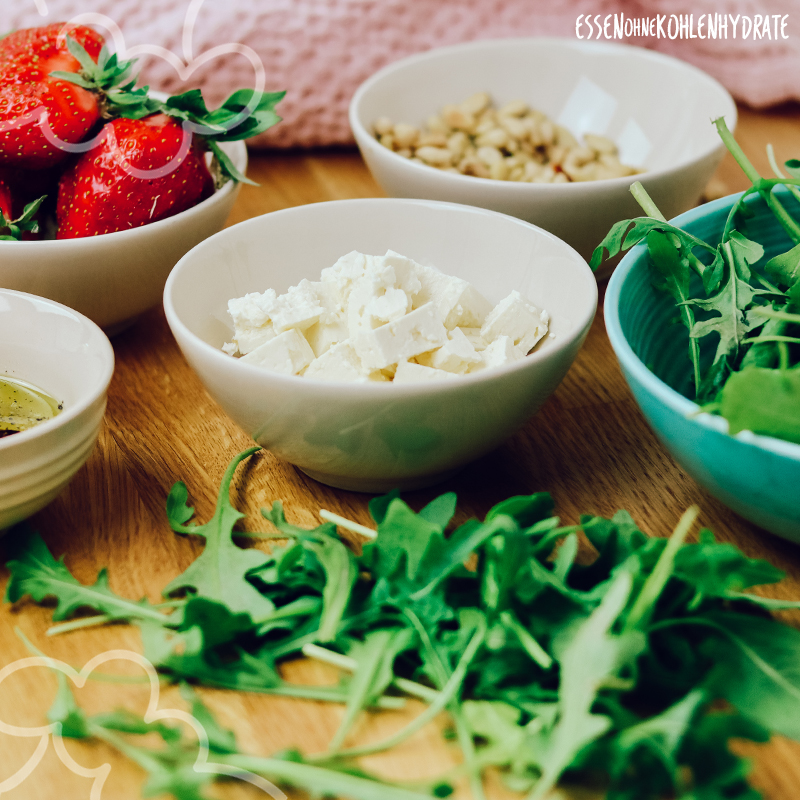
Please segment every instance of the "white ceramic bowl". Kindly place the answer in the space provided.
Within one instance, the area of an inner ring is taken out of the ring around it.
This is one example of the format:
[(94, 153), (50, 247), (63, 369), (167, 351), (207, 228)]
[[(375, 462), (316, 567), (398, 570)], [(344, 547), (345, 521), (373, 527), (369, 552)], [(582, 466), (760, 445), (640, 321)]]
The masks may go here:
[[(350, 123), (361, 152), (376, 181), (390, 196), (427, 198), (475, 205), (510, 214), (545, 228), (574, 246), (586, 259), (616, 221), (642, 214), (629, 192), (629, 184), (639, 179), (668, 219), (695, 205), (725, 151), (711, 121), (723, 115), (732, 131), (737, 121), (736, 107), (729, 93), (713, 78), (685, 62), (638, 47), (570, 39), (530, 38), (479, 41), (433, 50), (392, 63), (367, 80), (354, 95), (350, 107)], [(585, 131), (607, 135), (618, 143), (622, 161), (647, 171), (640, 176), (564, 184), (538, 184), (491, 180), (444, 172), (403, 158), (380, 145), (372, 134), (372, 124), (380, 117), (421, 125), (445, 104), (460, 102), (478, 91), (488, 91), (497, 105), (522, 98), (580, 137)]]
[(0, 439), (0, 531), (30, 516), (55, 498), (90, 455), (98, 435), (106, 404), (106, 391), (113, 372), (114, 356), (110, 342), (100, 329), (86, 317), (58, 303), (28, 294), (0, 289), (0, 374), (24, 380), (42, 389), (63, 404), (63, 410), (55, 417), (29, 430)]
[[(219, 405), (258, 443), (323, 483), (343, 488), (374, 492), (434, 484), (501, 443), (539, 408), (563, 378), (585, 338), (597, 307), (596, 279), (578, 253), (552, 235), (518, 219), (472, 207), (421, 200), (363, 199), (311, 204), (267, 214), (230, 227), (197, 246), (180, 261), (168, 279), (164, 294), (167, 320), (185, 356)], [(304, 278), (318, 280), (321, 270), (352, 250), (381, 255), (390, 249), (470, 282), (494, 304), (514, 289), (551, 314), (553, 335), (522, 362), (431, 384), (337, 384), (271, 373), (228, 356), (219, 349), (232, 335), (226, 300), (272, 287), (281, 293)]]
[[(172, 217), (134, 229), (79, 239), (31, 241), (0, 241), (0, 287), (31, 293), (63, 303), (88, 317), (111, 335), (127, 327), (142, 313), (160, 302), (166, 278), (179, 259), (194, 246), (223, 227), (238, 194), (239, 185), (231, 181), (201, 203)], [(231, 142), (223, 145), (243, 175), (247, 164), (247, 151), (243, 142)]]

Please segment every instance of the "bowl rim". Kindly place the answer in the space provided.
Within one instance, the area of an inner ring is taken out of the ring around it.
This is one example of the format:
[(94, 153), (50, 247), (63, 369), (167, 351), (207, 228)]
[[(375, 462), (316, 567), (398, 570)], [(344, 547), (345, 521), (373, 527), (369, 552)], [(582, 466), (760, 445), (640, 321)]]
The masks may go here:
[[(645, 264), (646, 244), (640, 243), (635, 246), (623, 257), (610, 278), (604, 300), (604, 316), (608, 337), (621, 367), (632, 374), (634, 378), (661, 402), (673, 411), (705, 428), (729, 437), (746, 446), (756, 447), (800, 462), (800, 444), (744, 430), (730, 437), (727, 420), (720, 416), (703, 412), (698, 404), (682, 395), (659, 378), (646, 366), (636, 354), (623, 333), (619, 312), (622, 289), (632, 273)], [(670, 224), (681, 227), (717, 210), (730, 208), (743, 193), (736, 193), (699, 206), (669, 220)], [(758, 196), (753, 195), (753, 203)]]
[[(133, 228), (92, 236), (67, 239), (51, 239), (19, 241), (15, 240), (0, 240), (0, 249), (8, 246), (21, 250), (26, 249), (31, 250), (57, 247), (61, 249), (97, 246), (101, 247), (108, 243), (124, 246), (127, 240), (138, 235), (142, 236), (142, 231), (157, 233), (180, 218), (185, 219), (203, 214), (205, 210), (224, 201), (227, 196), (237, 189), (239, 183), (229, 179), (220, 189), (216, 189), (211, 195), (199, 203), (172, 216), (150, 223)], [(243, 141), (238, 140), (227, 143), (235, 148), (234, 161), (238, 169), (244, 174), (248, 163), (247, 147)], [(92, 246), (91, 242), (101, 242)]]
[(632, 176), (553, 184), (504, 181), (445, 172), (426, 165), (413, 162), (382, 146), (361, 122), (359, 108), (365, 95), (389, 75), (419, 63), (435, 60), (450, 53), (468, 50), (483, 50), (496, 49), (510, 44), (551, 45), (564, 46), (574, 50), (618, 53), (627, 59), (634, 55), (656, 63), (663, 64), (691, 73), (717, 90), (730, 108), (723, 115), (731, 132), (735, 131), (738, 120), (738, 110), (731, 94), (722, 84), (706, 72), (683, 60), (649, 49), (621, 43), (594, 41), (583, 41), (566, 37), (512, 37), (500, 39), (485, 39), (440, 47), (411, 55), (388, 64), (365, 80), (358, 88), (351, 99), (348, 112), (350, 127), (360, 147), (368, 146), (375, 153), (382, 153), (397, 165), (401, 163), (414, 170), (422, 170), (425, 175), (438, 174), (445, 183), (449, 182), (454, 187), (479, 186), (491, 186), (510, 195), (536, 192), (577, 191), (576, 186), (582, 187), (584, 192), (601, 191), (606, 188), (628, 187), (633, 179), (656, 180), (680, 170), (690, 169), (706, 159), (724, 150), (722, 141), (698, 155), (657, 170), (645, 170)]
[[(523, 370), (553, 357), (570, 346), (587, 332), (596, 315), (598, 299), (597, 283), (594, 274), (584, 259), (567, 243), (536, 225), (502, 213), (464, 204), (414, 198), (382, 198), (357, 198), (327, 201), (290, 207), (254, 217), (226, 228), (197, 245), (178, 262), (169, 275), (164, 290), (164, 307), (168, 323), (174, 335), (188, 339), (220, 368), (233, 367), (254, 378), (259, 377), (300, 391), (317, 392), (322, 390), (335, 396), (353, 395), (358, 398), (387, 399), (455, 391), (461, 388), (477, 385)], [(566, 248), (566, 253), (573, 257), (592, 294), (592, 298), (584, 312), (577, 317), (573, 331), (550, 341), (547, 347), (536, 349), (527, 356), (513, 363), (459, 376), (455, 379), (395, 385), (391, 382), (370, 381), (362, 383), (322, 381), (302, 376), (274, 373), (233, 358), (196, 335), (180, 318), (173, 303), (173, 290), (179, 275), (190, 261), (195, 250), (212, 244), (219, 238), (233, 235), (229, 232), (247, 226), (257, 227), (266, 216), (276, 220), (285, 215), (302, 214), (309, 208), (323, 206), (354, 207), (372, 204), (445, 207), (480, 216), (501, 217), (513, 224), (528, 228)]]
[[(56, 430), (81, 416), (101, 397), (106, 393), (114, 372), (115, 358), (113, 347), (109, 339), (99, 326), (83, 314), (63, 304), (38, 295), (0, 287), (0, 297), (9, 296), (27, 299), (41, 305), (49, 306), (79, 321), (86, 328), (96, 335), (97, 352), (101, 357), (103, 368), (94, 390), (85, 394), (77, 401), (49, 420), (43, 421), (34, 427), (7, 437), (0, 438), (0, 454), (47, 436)], [(7, 373), (0, 372), (0, 378)]]

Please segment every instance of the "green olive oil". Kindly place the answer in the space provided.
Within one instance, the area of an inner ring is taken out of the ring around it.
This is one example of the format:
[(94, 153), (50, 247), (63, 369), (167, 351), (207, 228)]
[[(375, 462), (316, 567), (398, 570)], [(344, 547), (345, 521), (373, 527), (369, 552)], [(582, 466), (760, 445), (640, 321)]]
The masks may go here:
[(0, 375), (0, 439), (15, 433), (27, 430), (44, 421), (52, 418), (60, 412), (61, 406), (55, 399), (40, 389), (24, 381), (5, 375)]

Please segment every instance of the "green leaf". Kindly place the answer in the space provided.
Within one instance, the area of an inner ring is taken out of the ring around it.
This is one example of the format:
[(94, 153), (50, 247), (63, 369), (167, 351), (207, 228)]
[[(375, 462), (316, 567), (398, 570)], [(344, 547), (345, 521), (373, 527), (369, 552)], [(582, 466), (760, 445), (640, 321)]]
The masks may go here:
[(432, 501), (419, 512), (419, 516), (443, 530), (447, 527), (454, 515), (456, 510), (457, 496), (453, 491), (442, 495)]
[(750, 275), (750, 259), (759, 251), (763, 254), (763, 248), (750, 242), (740, 236), (720, 245), (727, 255), (726, 259), (729, 268), (727, 280), (720, 291), (709, 299), (694, 299), (689, 301), (692, 305), (707, 311), (715, 312), (719, 315), (695, 323), (690, 330), (690, 336), (694, 339), (699, 339), (711, 333), (718, 333), (719, 341), (714, 359), (714, 364), (720, 362), (723, 357), (736, 357), (739, 352), (746, 334), (765, 324), (765, 318), (750, 314), (748, 310), (756, 296), (768, 294), (766, 291), (754, 289), (748, 282)]
[(715, 543), (712, 539), (701, 543), (684, 545), (676, 554), (674, 565), (674, 576), (690, 584), (695, 591), (705, 596), (729, 599), (746, 599), (758, 604), (763, 599), (753, 595), (743, 595), (742, 590), (755, 586), (776, 583), (785, 578), (785, 573), (768, 562), (760, 559), (750, 559), (736, 547), (727, 543)]
[(348, 656), (355, 659), (358, 665), (349, 686), (347, 705), (344, 717), (339, 728), (329, 744), (329, 749), (332, 753), (339, 750), (361, 711), (368, 706), (373, 704), (394, 680), (393, 663), (398, 655), (411, 647), (414, 637), (413, 631), (407, 628), (377, 630), (368, 634), (362, 642), (353, 641), (347, 652)]
[(680, 772), (680, 754), (681, 746), (692, 725), (707, 702), (707, 695), (702, 689), (695, 689), (663, 712), (623, 729), (608, 746), (610, 753), (609, 771), (613, 782), (619, 786), (638, 786), (638, 791), (647, 786), (662, 793), (667, 790), (682, 788), (683, 781)]
[(631, 220), (624, 220), (616, 223), (593, 253), (590, 263), (591, 268), (595, 270), (605, 260), (613, 257), (637, 244), (646, 238), (653, 231), (672, 234), (688, 253), (697, 247), (713, 252), (714, 248), (696, 237), (664, 221), (650, 217), (642, 217)]
[(223, 175), (232, 180), (254, 186), (258, 185), (240, 172), (232, 160), (218, 144), (214, 139), (208, 139), (207, 144), (210, 150), (213, 154)]
[(721, 611), (716, 611), (691, 620), (695, 624), (707, 627), (717, 635), (707, 638), (702, 647), (703, 652), (712, 659), (715, 667), (709, 679), (710, 685), (747, 718), (769, 730), (800, 741), (800, 631), (775, 621), (754, 616)]
[(6, 587), (5, 601), (15, 603), (28, 594), (37, 604), (53, 597), (57, 601), (52, 620), (57, 621), (68, 619), (81, 609), (90, 609), (116, 620), (152, 620), (163, 624), (168, 618), (144, 600), (137, 603), (120, 597), (109, 589), (107, 570), (102, 568), (94, 585), (86, 586), (77, 581), (64, 564), (63, 559), (55, 559), (38, 533), (23, 524), (17, 527), (14, 536), (7, 539), (6, 549), (10, 558), (6, 565), (10, 572), (10, 579)]
[(539, 737), (537, 752), (542, 768), (542, 774), (528, 800), (542, 800), (556, 784), (563, 772), (571, 765), (582, 749), (606, 733), (611, 725), (611, 719), (591, 712), (600, 686), (608, 679), (617, 677), (621, 669), (631, 664), (646, 646), (646, 638), (640, 631), (629, 631), (620, 635), (612, 634), (611, 629), (627, 603), (632, 587), (631, 576), (621, 571), (608, 589), (601, 603), (583, 623), (563, 632), (554, 643), (554, 653), (561, 666), (559, 693), (559, 714), (555, 725)]
[(552, 512), (554, 506), (552, 498), (549, 493), (541, 492), (536, 494), (512, 497), (495, 505), (486, 515), (485, 522), (490, 522), (500, 515), (511, 517), (522, 528), (529, 528), (547, 518)]
[(60, 669), (54, 669), (58, 682), (57, 694), (53, 704), (48, 712), (48, 719), (52, 722), (60, 723), (60, 735), (68, 738), (83, 739), (90, 737), (89, 726), (84, 712), (80, 709), (75, 701), (74, 696), (68, 684), (67, 676)]
[(722, 391), (720, 413), (728, 420), (730, 433), (734, 435), (743, 430), (749, 430), (762, 435), (772, 436), (800, 444), (800, 369), (785, 370), (750, 367), (730, 376)]
[(216, 719), (197, 693), (192, 690), (188, 685), (184, 684), (181, 688), (181, 695), (190, 705), (190, 713), (202, 726), (208, 738), (209, 750), (213, 753), (237, 753), (236, 737), (233, 731), (222, 728)]
[(167, 506), (168, 519), (173, 529), (178, 533), (202, 536), (205, 540), (205, 549), (183, 574), (171, 581), (164, 591), (166, 597), (181, 592), (189, 592), (225, 604), (231, 612), (245, 612), (256, 618), (265, 616), (274, 610), (274, 604), (255, 587), (248, 577), (269, 562), (272, 557), (256, 549), (242, 549), (233, 542), (234, 525), (245, 516), (235, 509), (230, 502), (230, 487), (237, 465), (261, 448), (254, 447), (237, 455), (228, 467), (222, 481), (214, 514), (210, 521), (203, 525), (186, 525), (188, 508), (186, 504), (186, 487), (177, 483), (171, 491)]
[(792, 249), (771, 258), (763, 267), (766, 271), (775, 281), (783, 286), (794, 286), (800, 279), (800, 244), (796, 244)]

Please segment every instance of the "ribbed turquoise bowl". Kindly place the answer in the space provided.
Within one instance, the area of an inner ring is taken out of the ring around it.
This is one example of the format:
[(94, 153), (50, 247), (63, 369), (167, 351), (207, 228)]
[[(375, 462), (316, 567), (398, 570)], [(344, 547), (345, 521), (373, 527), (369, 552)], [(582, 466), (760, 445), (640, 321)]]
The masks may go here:
[[(691, 367), (688, 355), (689, 334), (684, 326), (670, 322), (676, 317), (671, 298), (652, 287), (645, 245), (637, 245), (623, 258), (609, 281), (605, 301), (605, 321), (611, 344), (638, 404), (655, 433), (685, 472), (737, 513), (773, 533), (800, 543), (800, 445), (744, 431), (734, 437), (727, 434), (727, 423), (723, 418), (700, 412), (697, 404), (688, 399), (692, 392)], [(692, 210), (672, 219), (672, 223), (713, 244), (719, 241), (727, 215), (738, 195), (732, 195)], [(766, 259), (792, 246), (790, 240), (760, 199), (754, 196), (747, 201), (755, 215), (746, 222), (746, 234), (766, 247)], [(717, 342), (709, 342), (703, 356), (710, 359)], [(790, 199), (784, 201), (794, 214), (799, 206)]]

